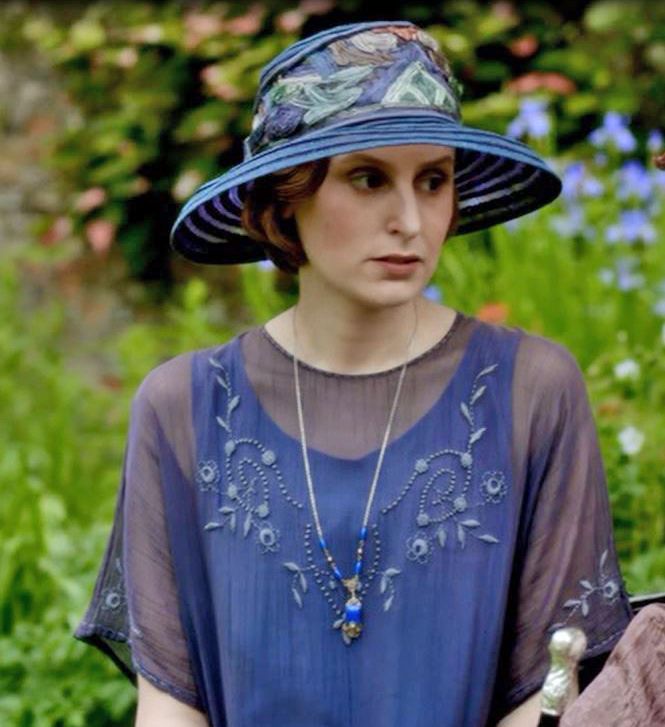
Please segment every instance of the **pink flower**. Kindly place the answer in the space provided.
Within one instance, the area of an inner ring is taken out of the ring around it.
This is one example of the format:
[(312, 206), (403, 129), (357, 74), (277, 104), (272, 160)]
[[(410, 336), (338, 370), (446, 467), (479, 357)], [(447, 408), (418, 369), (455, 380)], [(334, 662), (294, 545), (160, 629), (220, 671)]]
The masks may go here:
[(255, 35), (261, 28), (265, 10), (263, 6), (259, 3), (253, 3), (245, 14), (224, 21), (224, 29), (233, 35)]
[(209, 90), (213, 95), (226, 101), (232, 101), (237, 100), (243, 96), (238, 89), (222, 77), (223, 72), (219, 65), (213, 64), (202, 69), (200, 74), (201, 78)]
[(85, 213), (102, 205), (107, 200), (107, 194), (103, 187), (94, 187), (86, 190), (79, 195), (74, 205), (75, 210), (79, 212)]
[(302, 26), (306, 18), (305, 14), (301, 10), (293, 9), (284, 12), (279, 15), (276, 20), (276, 24), (279, 31), (286, 33), (292, 33), (298, 31)]
[(184, 45), (186, 49), (192, 49), (205, 40), (221, 33), (223, 28), (223, 22), (221, 18), (215, 15), (193, 11), (186, 14), (184, 20), (184, 28), (185, 32)]
[(86, 224), (85, 229), (85, 233), (90, 246), (94, 252), (101, 256), (105, 255), (114, 241), (117, 225), (109, 220), (97, 219)]
[(529, 94), (542, 89), (563, 95), (567, 95), (576, 91), (576, 86), (574, 82), (562, 74), (554, 72), (545, 72), (535, 71), (523, 75), (507, 83), (507, 90), (520, 94)]
[(508, 44), (508, 48), (514, 56), (521, 58), (525, 58), (534, 54), (538, 48), (538, 39), (532, 34), (527, 34), (514, 40)]

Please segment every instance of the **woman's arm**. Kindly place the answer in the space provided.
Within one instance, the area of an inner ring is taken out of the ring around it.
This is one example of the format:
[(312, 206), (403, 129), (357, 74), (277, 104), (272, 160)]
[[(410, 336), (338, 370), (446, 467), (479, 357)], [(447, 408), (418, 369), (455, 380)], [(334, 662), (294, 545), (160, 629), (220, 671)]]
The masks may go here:
[(541, 695), (540, 690), (507, 715), (498, 723), (497, 727), (537, 727), (540, 717)]
[(135, 727), (208, 727), (208, 721), (203, 713), (176, 699), (166, 692), (160, 690), (139, 674), (137, 678), (138, 684), (138, 704), (136, 716)]

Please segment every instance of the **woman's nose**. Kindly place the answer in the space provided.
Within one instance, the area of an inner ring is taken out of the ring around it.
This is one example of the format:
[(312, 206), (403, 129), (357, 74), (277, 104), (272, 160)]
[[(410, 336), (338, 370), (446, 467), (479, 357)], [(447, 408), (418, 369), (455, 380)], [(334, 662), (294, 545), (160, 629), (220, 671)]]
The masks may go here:
[(413, 189), (404, 190), (397, 188), (389, 201), (389, 224), (391, 232), (398, 232), (408, 238), (415, 236), (420, 231), (421, 223), (421, 214), (416, 193)]

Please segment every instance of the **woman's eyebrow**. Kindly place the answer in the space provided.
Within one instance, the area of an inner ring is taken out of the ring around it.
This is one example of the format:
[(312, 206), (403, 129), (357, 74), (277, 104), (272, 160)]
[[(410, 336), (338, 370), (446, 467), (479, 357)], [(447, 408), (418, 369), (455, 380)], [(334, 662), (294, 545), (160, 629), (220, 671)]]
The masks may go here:
[[(392, 168), (392, 164), (382, 159), (366, 153), (352, 153), (344, 161), (345, 164), (360, 162), (370, 163), (381, 167)], [(418, 169), (434, 166), (446, 163), (454, 163), (454, 158), (452, 154), (446, 154), (442, 156), (422, 163), (418, 167)]]

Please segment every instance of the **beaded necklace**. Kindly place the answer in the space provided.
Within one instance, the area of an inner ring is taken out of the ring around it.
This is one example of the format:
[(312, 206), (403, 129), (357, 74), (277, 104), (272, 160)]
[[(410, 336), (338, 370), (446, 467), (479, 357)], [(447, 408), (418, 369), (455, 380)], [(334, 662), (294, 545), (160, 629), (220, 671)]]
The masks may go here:
[(316, 502), (309, 461), (302, 409), (302, 400), (298, 369), (295, 307), (292, 318), (294, 344), (293, 363), (296, 399), (304, 468), (310, 503), (320, 546), (326, 561), (336, 580), (340, 582), (348, 592), (341, 629), (343, 640), (348, 645), (361, 634), (363, 626), (362, 602), (358, 594), (361, 587), (360, 576), (362, 571), (364, 550), (367, 538), (369, 517), (383, 461), (394, 419), (401, 390), (418, 324), (417, 306), (414, 301), (415, 324), (409, 340), (406, 356), (401, 370), (373, 477), (361, 527), (356, 552), (356, 558), (353, 575), (349, 578), (344, 578), (335, 561), (325, 539), (321, 525)]

